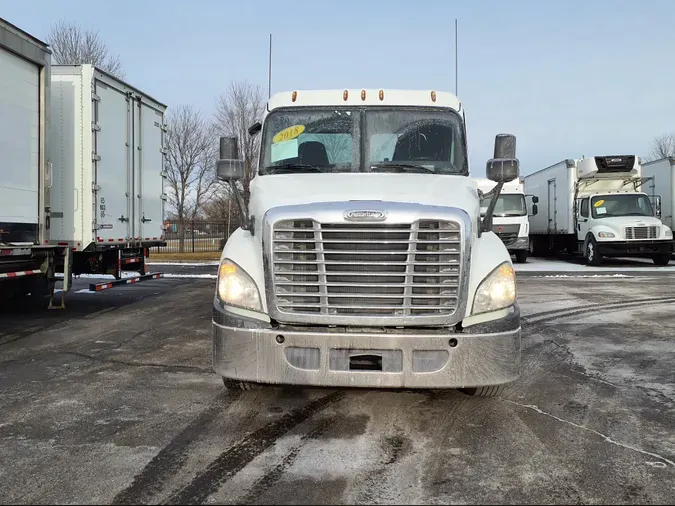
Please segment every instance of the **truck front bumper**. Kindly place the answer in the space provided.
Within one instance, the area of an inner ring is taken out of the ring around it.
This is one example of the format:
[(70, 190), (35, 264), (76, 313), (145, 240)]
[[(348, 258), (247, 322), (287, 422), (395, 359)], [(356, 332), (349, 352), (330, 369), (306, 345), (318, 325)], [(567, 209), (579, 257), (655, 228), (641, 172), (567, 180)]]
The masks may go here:
[(507, 250), (510, 252), (514, 252), (520, 250), (529, 250), (529, 237), (520, 237), (511, 244), (507, 245)]
[(625, 255), (640, 256), (649, 256), (661, 254), (673, 253), (673, 240), (646, 240), (644, 241), (614, 241), (610, 242), (598, 241), (597, 244), (598, 254), (605, 256), (621, 256)]
[(394, 388), (419, 388), (426, 389), (475, 387), (507, 383), (518, 379), (521, 371), (521, 332), (519, 307), (515, 305), (507, 318), (468, 327), (461, 332), (393, 329), (389, 332), (350, 331), (338, 328), (307, 328), (293, 327), (273, 329), (263, 322), (240, 317), (226, 311), (216, 302), (214, 306), (212, 362), (214, 371), (225, 378), (261, 383), (335, 387)]

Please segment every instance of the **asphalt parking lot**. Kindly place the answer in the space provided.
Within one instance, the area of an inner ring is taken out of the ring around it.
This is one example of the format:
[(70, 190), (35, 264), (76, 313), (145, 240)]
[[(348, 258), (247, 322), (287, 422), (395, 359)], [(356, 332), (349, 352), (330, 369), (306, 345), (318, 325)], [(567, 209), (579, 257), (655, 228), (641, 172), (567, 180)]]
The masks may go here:
[(391, 504), (484, 503), (619, 503), (675, 503), (675, 265), (666, 269), (621, 262), (596, 270), (559, 262), (536, 261), (519, 267), (518, 287), (523, 315), (523, 376), (499, 399), (475, 399), (456, 393), (271, 388), (250, 392), (227, 392), (210, 368), (210, 327), (215, 265), (154, 265), (168, 277), (89, 294), (87, 279), (78, 279), (64, 311), (0, 314), (0, 499), (5, 503), (258, 503), (387, 503)]

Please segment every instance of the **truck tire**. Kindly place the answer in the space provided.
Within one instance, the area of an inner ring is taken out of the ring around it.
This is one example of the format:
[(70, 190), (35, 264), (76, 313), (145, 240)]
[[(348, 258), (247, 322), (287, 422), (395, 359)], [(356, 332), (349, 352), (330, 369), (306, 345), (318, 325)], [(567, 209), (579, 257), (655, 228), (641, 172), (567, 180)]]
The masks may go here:
[(654, 264), (658, 266), (668, 266), (671, 258), (671, 254), (669, 253), (665, 253), (667, 254), (662, 254), (656, 255), (652, 257)]
[(262, 385), (258, 383), (236, 380), (224, 377), (222, 378), (224, 386), (229, 390), (241, 390), (248, 391), (260, 388)]
[(516, 250), (515, 253), (516, 262), (519, 263), (525, 263), (527, 262), (528, 254), (528, 250)]
[(459, 391), (469, 396), (474, 397), (496, 397), (502, 394), (505, 388), (504, 383), (499, 385), (494, 385), (478, 387), (470, 388), (459, 389)]
[(592, 235), (588, 235), (584, 245), (584, 255), (587, 265), (597, 266), (601, 265), (602, 261), (602, 257), (598, 253), (597, 243), (595, 239)]

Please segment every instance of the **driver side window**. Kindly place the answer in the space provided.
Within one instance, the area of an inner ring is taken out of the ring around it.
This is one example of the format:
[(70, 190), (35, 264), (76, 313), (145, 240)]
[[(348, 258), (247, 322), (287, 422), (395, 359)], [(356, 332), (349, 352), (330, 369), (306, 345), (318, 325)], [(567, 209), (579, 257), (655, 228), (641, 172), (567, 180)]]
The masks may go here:
[(589, 198), (586, 198), (581, 201), (581, 206), (580, 215), (585, 218), (589, 218)]

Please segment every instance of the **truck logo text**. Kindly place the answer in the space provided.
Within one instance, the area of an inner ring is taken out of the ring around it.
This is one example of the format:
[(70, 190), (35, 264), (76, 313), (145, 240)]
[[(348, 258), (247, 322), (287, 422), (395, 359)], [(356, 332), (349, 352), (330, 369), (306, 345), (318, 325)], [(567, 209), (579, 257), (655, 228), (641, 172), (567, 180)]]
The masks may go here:
[(366, 210), (355, 210), (349, 211), (344, 213), (344, 219), (350, 221), (384, 221), (386, 218), (386, 211)]

